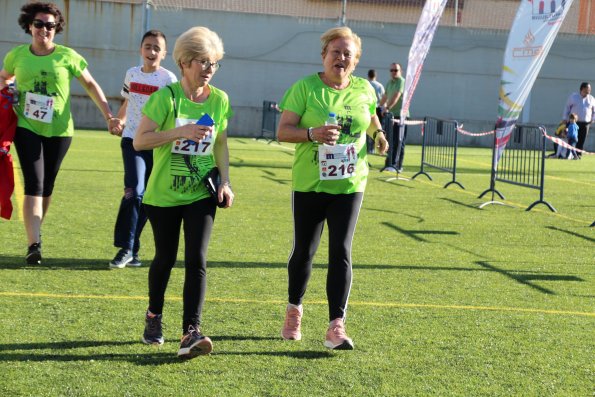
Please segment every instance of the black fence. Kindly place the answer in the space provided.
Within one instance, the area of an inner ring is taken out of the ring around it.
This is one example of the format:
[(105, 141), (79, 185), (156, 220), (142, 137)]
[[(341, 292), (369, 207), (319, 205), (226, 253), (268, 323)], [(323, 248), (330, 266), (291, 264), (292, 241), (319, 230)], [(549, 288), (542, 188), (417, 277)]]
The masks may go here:
[[(542, 126), (530, 125), (516, 125), (506, 146), (505, 150), (501, 154), (495, 170), (492, 166), (491, 186), (478, 197), (480, 198), (488, 192), (496, 193), (504, 200), (503, 194), (496, 190), (495, 185), (497, 181), (539, 190), (540, 194), (540, 198), (529, 206), (526, 210), (529, 211), (538, 204), (544, 204), (553, 212), (557, 212), (551, 204), (544, 200), (544, 184), (546, 149), (546, 139), (543, 133), (544, 128)], [(494, 134), (493, 163), (496, 156), (496, 134)]]
[(281, 114), (277, 103), (272, 101), (263, 101), (262, 122), (261, 135), (255, 139), (267, 139), (269, 143), (278, 139), (276, 134), (278, 122), (278, 115)]
[(389, 144), (389, 149), (386, 154), (386, 158), (385, 165), (381, 170), (382, 171), (388, 167), (392, 165), (392, 160), (394, 158), (397, 148), (394, 147), (393, 143), (394, 141), (393, 136), (394, 134), (393, 129), (393, 125), (395, 122), (394, 115), (389, 112), (383, 115), (382, 122), (382, 128), (385, 132), (385, 137)]
[(411, 178), (414, 179), (419, 175), (425, 175), (428, 179), (433, 180), (426, 170), (426, 166), (452, 174), (452, 180), (444, 185), (445, 188), (452, 184), (456, 184), (465, 190), (463, 185), (456, 180), (458, 137), (458, 125), (457, 121), (439, 119), (430, 117), (426, 117), (422, 129), (422, 145), (421, 166), (420, 171)]

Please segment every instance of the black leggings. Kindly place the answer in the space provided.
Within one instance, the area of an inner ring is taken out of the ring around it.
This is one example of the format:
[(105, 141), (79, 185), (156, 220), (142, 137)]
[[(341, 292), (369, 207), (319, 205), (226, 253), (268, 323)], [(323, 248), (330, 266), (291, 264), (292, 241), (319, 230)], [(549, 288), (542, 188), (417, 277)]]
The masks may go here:
[(24, 179), (24, 194), (30, 196), (50, 197), (52, 195), (56, 178), (62, 162), (71, 144), (72, 137), (44, 137), (22, 127), (17, 127), (14, 142), (17, 152)]
[(150, 266), (148, 278), (149, 284), (149, 310), (155, 314), (161, 314), (163, 310), (165, 293), (172, 269), (175, 265), (180, 235), (180, 227), (183, 221), (185, 244), (185, 277), (183, 293), (183, 333), (187, 332), (189, 326), (199, 326), (201, 322), (201, 316), (206, 290), (206, 259), (209, 240), (214, 222), (216, 207), (212, 199), (208, 198), (186, 205), (171, 207), (159, 207), (145, 204), (146, 211), (153, 230), (155, 245), (155, 256)]
[(328, 267), (326, 289), (329, 308), (329, 321), (339, 318), (345, 319), (352, 278), (351, 253), (352, 241), (364, 193), (342, 194), (336, 195), (327, 193), (305, 192), (293, 192), (292, 201), (294, 224), (294, 243), (288, 264), (288, 297), (289, 303), (297, 305), (301, 304), (311, 274), (313, 257), (317, 250), (326, 219), (329, 231), (329, 244)]

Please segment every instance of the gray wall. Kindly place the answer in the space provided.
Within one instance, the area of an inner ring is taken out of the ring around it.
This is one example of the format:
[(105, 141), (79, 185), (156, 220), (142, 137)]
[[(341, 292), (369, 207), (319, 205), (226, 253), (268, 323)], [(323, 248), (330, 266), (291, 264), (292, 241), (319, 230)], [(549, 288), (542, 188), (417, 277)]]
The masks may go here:
[[(193, 10), (178, 12), (152, 10), (150, 20), (150, 27), (162, 30), (167, 35), (170, 53), (163, 66), (179, 74), (171, 58), (175, 39), (190, 26), (204, 25), (218, 32), (224, 41), (226, 54), (212, 83), (229, 94), (236, 115), (229, 126), (230, 136), (254, 136), (260, 133), (262, 100), (279, 101), (287, 88), (300, 77), (321, 70), (319, 36), (327, 29), (335, 25), (336, 20), (302, 21), (292, 17)], [(441, 26), (437, 31), (420, 81), (412, 101), (411, 112), (413, 119), (428, 116), (457, 119), (467, 131), (478, 132), (492, 129), (497, 115), (498, 95), (501, 66), (508, 32), (472, 30)], [(57, 3), (67, 7), (67, 29), (55, 41), (74, 48), (88, 59), (90, 71), (109, 97), (115, 112), (120, 101), (119, 92), (126, 69), (139, 63), (138, 46), (144, 30), (143, 9), (138, 5), (77, 0)], [(567, 95), (578, 90), (579, 82), (592, 80), (595, 54), (595, 39), (559, 34), (536, 82), (521, 119), (527, 122), (543, 124), (551, 128), (559, 122)], [(349, 24), (363, 39), (363, 55), (355, 74), (365, 77), (369, 68), (377, 69), (382, 84), (388, 80), (388, 65), (395, 60), (405, 64), (416, 25), (355, 23)], [(0, 54), (4, 55), (13, 46), (30, 41), (30, 36), (24, 34), (16, 22), (21, 2), (0, 0)], [(104, 124), (99, 113), (84, 93), (78, 82), (73, 82), (73, 111), (77, 128), (103, 128)], [(491, 139), (463, 137), (461, 144), (491, 146)], [(595, 134), (591, 134), (587, 148), (595, 150)], [(413, 143), (420, 141), (418, 133), (410, 133), (408, 139)]]

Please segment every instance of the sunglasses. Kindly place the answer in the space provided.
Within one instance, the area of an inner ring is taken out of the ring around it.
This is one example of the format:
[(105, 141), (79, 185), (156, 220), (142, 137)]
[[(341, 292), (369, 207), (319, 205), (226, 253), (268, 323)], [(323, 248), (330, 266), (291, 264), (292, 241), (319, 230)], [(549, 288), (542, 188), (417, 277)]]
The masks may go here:
[(390, 69), (390, 72), (398, 72), (401, 70), (399, 69)]
[(46, 30), (50, 31), (56, 28), (58, 24), (54, 22), (45, 22), (41, 20), (37, 19), (34, 19), (32, 23), (33, 26), (38, 29), (42, 29), (45, 26)]

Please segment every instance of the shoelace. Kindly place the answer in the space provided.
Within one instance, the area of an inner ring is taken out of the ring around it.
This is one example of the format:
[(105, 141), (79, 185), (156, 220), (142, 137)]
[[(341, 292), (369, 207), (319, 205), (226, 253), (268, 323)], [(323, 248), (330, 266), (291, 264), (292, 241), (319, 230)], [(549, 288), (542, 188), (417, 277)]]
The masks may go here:
[(332, 332), (339, 338), (344, 339), (348, 338), (347, 337), (344, 326), (342, 324), (340, 325), (335, 325), (335, 326), (331, 328)]
[(294, 328), (294, 329), (299, 327), (301, 322), (300, 314), (298, 309), (291, 308), (293, 309), (290, 309), (287, 316), (286, 317), (286, 323), (287, 327)]
[(151, 334), (155, 334), (162, 331), (162, 323), (158, 317), (159, 316), (154, 316), (156, 317), (148, 317), (148, 325), (149, 331)]
[(116, 257), (116, 261), (121, 261), (129, 253), (126, 251), (120, 250), (117, 255)]
[(204, 337), (200, 331), (200, 329), (191, 325), (188, 329), (188, 333), (184, 335), (183, 334), (182, 341), (183, 341), (187, 338), (191, 337), (194, 335), (197, 339), (201, 339), (204, 338)]

